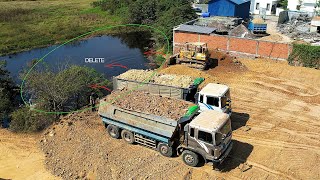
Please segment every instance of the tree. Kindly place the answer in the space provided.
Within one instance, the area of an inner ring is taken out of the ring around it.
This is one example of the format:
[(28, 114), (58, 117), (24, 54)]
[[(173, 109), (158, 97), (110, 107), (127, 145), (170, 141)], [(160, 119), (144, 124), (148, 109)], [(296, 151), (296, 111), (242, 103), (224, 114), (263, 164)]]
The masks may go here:
[(83, 106), (88, 105), (88, 98), (91, 92), (95, 91), (98, 94), (102, 95), (102, 91), (97, 89), (93, 89), (88, 86), (99, 83), (103, 83), (99, 85), (109, 85), (107, 80), (105, 80), (102, 74), (97, 73), (94, 69), (86, 67), (76, 66), (78, 65), (73, 65), (57, 72), (48, 67), (40, 67), (30, 72), (26, 82), (25, 92), (35, 97), (37, 105), (46, 110), (56, 112), (77, 110)]
[(298, 0), (297, 10), (300, 10), (302, 6), (303, 0)]
[[(172, 40), (172, 29), (173, 27), (182, 23), (193, 19), (197, 17), (195, 12), (191, 6), (191, 0), (138, 0), (127, 0), (120, 3), (115, 0), (104, 0), (101, 2), (112, 3), (118, 3), (111, 5), (106, 5), (110, 7), (105, 9), (111, 12), (110, 8), (115, 7), (119, 9), (125, 7), (128, 9), (128, 13), (123, 15), (128, 15), (124, 19), (128, 20), (129, 23), (141, 24), (145, 24), (154, 26), (166, 33), (169, 38), (170, 43)], [(160, 46), (167, 44), (162, 35), (158, 32), (154, 33), (154, 34)], [(104, 5), (99, 5), (103, 9)], [(100, 4), (97, 1), (96, 4)]]
[(318, 0), (316, 4), (316, 12), (319, 17), (320, 15), (320, 0)]
[[(17, 98), (18, 92), (19, 94), (18, 88), (14, 83), (10, 76), (9, 77), (9, 73), (6, 69), (6, 61), (0, 61), (0, 100), (1, 98), (0, 105), (0, 119), (2, 122), (3, 117), (8, 115), (12, 110), (13, 112), (14, 107), (17, 106)], [(0, 125), (2, 124), (1, 122)]]
[[(178, 7), (172, 7), (162, 16), (157, 20), (156, 26), (166, 34), (169, 39), (170, 43), (171, 42), (173, 38), (172, 31), (173, 27), (185, 22), (196, 18), (197, 17), (194, 11), (189, 4), (185, 4)], [(166, 44), (166, 42), (162, 35), (159, 35), (159, 33), (153, 35), (157, 36), (157, 38), (160, 42), (160, 44)]]
[(287, 9), (288, 5), (288, 0), (279, 0), (278, 2), (284, 10), (287, 10), (288, 8)]

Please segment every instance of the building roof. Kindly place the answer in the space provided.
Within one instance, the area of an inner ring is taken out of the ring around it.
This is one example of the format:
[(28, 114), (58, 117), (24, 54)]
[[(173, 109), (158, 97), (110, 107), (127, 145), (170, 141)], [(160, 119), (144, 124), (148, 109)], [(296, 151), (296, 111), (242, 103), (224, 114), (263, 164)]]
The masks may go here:
[[(238, 5), (249, 2), (252, 0), (227, 0), (230, 1)], [(212, 2), (211, 0), (210, 2)]]
[(202, 112), (199, 115), (193, 119), (190, 124), (193, 127), (200, 128), (208, 132), (214, 132), (216, 131), (228, 120), (229, 116), (228, 114), (212, 110), (206, 110)]
[(207, 84), (199, 93), (202, 94), (209, 94), (213, 96), (219, 97), (222, 96), (228, 91), (229, 87), (225, 85), (212, 83)]
[(207, 27), (192, 25), (188, 25), (182, 24), (180, 25), (173, 30), (177, 31), (192, 32), (196, 33), (205, 34), (210, 34), (216, 30), (216, 28), (211, 27)]

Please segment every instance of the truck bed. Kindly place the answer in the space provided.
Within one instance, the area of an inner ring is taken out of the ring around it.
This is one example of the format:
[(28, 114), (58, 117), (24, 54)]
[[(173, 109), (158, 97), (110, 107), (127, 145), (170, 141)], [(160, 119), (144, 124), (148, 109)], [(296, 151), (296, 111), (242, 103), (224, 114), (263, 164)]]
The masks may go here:
[(113, 90), (131, 89), (143, 91), (155, 95), (159, 95), (165, 97), (170, 97), (179, 99), (183, 99), (187, 101), (194, 101), (194, 96), (197, 91), (197, 87), (203, 80), (203, 78), (192, 78), (188, 76), (184, 76), (167, 74), (154, 74), (153, 75), (154, 71), (144, 70), (130, 70), (118, 76), (113, 78)]
[(174, 119), (171, 119), (142, 112), (123, 109), (117, 106), (110, 105), (106, 105), (105, 111), (99, 111), (100, 116), (102, 116), (104, 122), (108, 124), (112, 124), (139, 134), (144, 135), (163, 142), (167, 142), (173, 135), (177, 127), (178, 122)]

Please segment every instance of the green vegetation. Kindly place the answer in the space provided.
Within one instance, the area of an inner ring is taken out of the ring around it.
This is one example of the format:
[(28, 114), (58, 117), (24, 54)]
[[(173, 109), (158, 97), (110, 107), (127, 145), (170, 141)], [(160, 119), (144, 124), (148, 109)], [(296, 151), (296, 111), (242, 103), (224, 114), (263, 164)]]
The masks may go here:
[(156, 55), (155, 59), (155, 63), (159, 66), (166, 60), (162, 55)]
[(35, 111), (34, 109), (50, 112), (60, 112), (64, 111), (67, 112), (81, 109), (83, 107), (89, 104), (89, 95), (93, 92), (100, 97), (106, 95), (108, 92), (102, 89), (94, 89), (88, 86), (93, 85), (105, 86), (109, 87), (110, 83), (100, 74), (91, 68), (74, 65), (66, 67), (57, 70), (49, 67), (46, 64), (38, 65), (36, 69), (30, 72), (24, 89), (24, 93), (30, 95), (32, 100), (31, 102), (28, 101), (29, 97), (26, 101), (32, 105), (16, 109), (11, 115), (10, 130), (17, 132), (30, 132), (41, 131), (60, 118), (57, 114), (52, 114)]
[[(176, 1), (168, 0), (135, 0), (137, 1), (129, 0), (125, 0), (120, 2), (119, 0), (102, 0), (91, 3), (95, 7), (99, 7), (104, 10), (111, 14), (116, 15), (121, 15), (126, 22), (129, 23), (142, 24), (151, 25), (157, 28), (166, 34), (171, 43), (172, 40), (172, 31), (173, 27), (182, 23), (193, 19), (197, 17), (188, 0), (174, 0)], [(162, 34), (157, 33), (152, 34), (158, 42), (157, 44), (161, 46), (167, 44)]]
[[(0, 24), (1, 28), (0, 35), (0, 56), (40, 47), (61, 43), (65, 41), (87, 32), (103, 26), (130, 23), (146, 24), (154, 26), (165, 32), (168, 37), (172, 40), (172, 28), (176, 25), (196, 17), (195, 13), (192, 9), (189, 2), (185, 0), (172, 1), (170, 0), (105, 0), (93, 2), (93, 0), (67, 0), (63, 1), (57, 0), (14, 1), (0, 0)], [(158, 33), (155, 33), (156, 38), (160, 43), (164, 44), (164, 37)], [(108, 30), (99, 32), (99, 34), (116, 33), (119, 29)]]
[(24, 107), (17, 110), (11, 114), (11, 118), (10, 129), (11, 130), (15, 132), (35, 132), (40, 131), (44, 129), (53, 123), (56, 119), (54, 115), (51, 115), (37, 112), (32, 110), (28, 107)]
[(319, 17), (320, 15), (320, 0), (318, 0), (316, 4), (316, 8), (317, 8), (316, 12)]
[[(103, 26), (111, 25), (122, 24), (124, 21), (122, 16), (113, 15), (108, 12), (103, 11), (99, 8), (93, 8), (91, 5), (92, 0), (66, 0), (62, 1), (58, 0), (17, 1), (8, 1), (0, 0), (0, 25), (1, 29), (0, 34), (0, 56), (34, 48), (41, 47), (63, 42), (79, 35)], [(102, 34), (107, 33), (106, 32), (98, 32)]]
[(40, 109), (45, 111), (56, 112), (68, 112), (80, 109), (82, 107), (88, 104), (88, 98), (92, 92), (94, 92), (101, 96), (106, 93), (100, 89), (93, 89), (88, 86), (92, 85), (107, 86), (109, 85), (109, 81), (105, 80), (104, 76), (98, 73), (92, 68), (84, 67), (76, 65), (72, 65), (68, 67), (64, 67), (63, 69), (56, 70), (51, 67), (47, 67), (46, 65), (41, 66), (37, 65), (37, 69), (32, 70), (27, 78), (26, 85), (24, 92), (31, 94), (36, 98), (35, 105), (36, 103), (36, 109)]
[(313, 46), (305, 44), (294, 44), (293, 46), (293, 50), (288, 59), (289, 64), (298, 66), (302, 66), (307, 67), (320, 69), (320, 47), (318, 46)]
[(13, 111), (15, 106), (17, 105), (17, 101), (15, 97), (18, 95), (19, 91), (18, 92), (18, 87), (16, 87), (9, 75), (9, 72), (5, 69), (6, 67), (6, 62), (4, 61), (0, 61), (0, 107), (0, 127), (2, 123), (1, 123), (4, 117), (8, 116), (9, 113)]
[(280, 4), (280, 5), (284, 10), (288, 10), (287, 6), (288, 8), (288, 0), (278, 0), (278, 4)]

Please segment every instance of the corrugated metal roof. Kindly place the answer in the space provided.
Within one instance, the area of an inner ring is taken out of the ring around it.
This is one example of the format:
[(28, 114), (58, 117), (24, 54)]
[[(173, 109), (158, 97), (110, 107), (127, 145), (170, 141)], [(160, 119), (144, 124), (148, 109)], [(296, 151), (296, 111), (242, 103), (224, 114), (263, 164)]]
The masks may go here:
[(187, 25), (183, 24), (174, 29), (175, 30), (180, 31), (191, 32), (205, 34), (209, 34), (215, 31), (217, 29), (215, 28), (209, 27), (205, 27), (193, 25)]
[[(252, 1), (250, 0), (228, 0), (238, 5), (248, 2)], [(211, 0), (211, 2), (212, 2), (212, 1)]]

